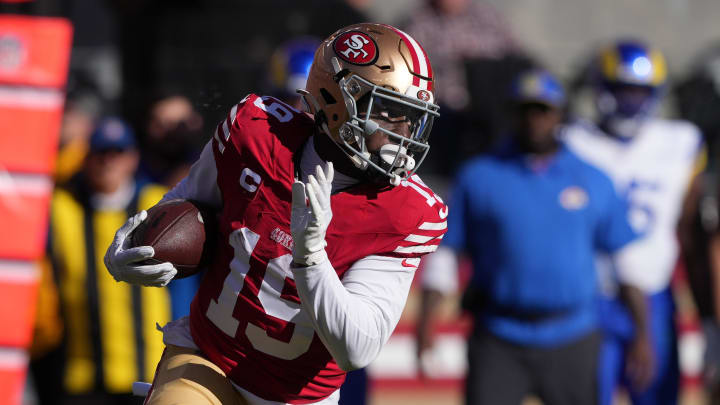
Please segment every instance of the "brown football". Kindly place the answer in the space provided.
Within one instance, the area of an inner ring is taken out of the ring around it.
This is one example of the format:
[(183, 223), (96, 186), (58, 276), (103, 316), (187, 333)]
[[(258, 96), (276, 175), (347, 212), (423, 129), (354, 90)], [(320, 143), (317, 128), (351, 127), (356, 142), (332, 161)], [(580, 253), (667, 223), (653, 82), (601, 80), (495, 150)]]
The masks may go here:
[(214, 227), (213, 216), (211, 212), (188, 200), (180, 199), (173, 199), (156, 205), (148, 210), (148, 216), (130, 235), (132, 246), (153, 246), (155, 253), (154, 257), (145, 261), (145, 263), (154, 264), (165, 262), (170, 262), (174, 265), (178, 272), (175, 278), (182, 278), (195, 274), (201, 270), (208, 264), (211, 254), (210, 244), (208, 240)]

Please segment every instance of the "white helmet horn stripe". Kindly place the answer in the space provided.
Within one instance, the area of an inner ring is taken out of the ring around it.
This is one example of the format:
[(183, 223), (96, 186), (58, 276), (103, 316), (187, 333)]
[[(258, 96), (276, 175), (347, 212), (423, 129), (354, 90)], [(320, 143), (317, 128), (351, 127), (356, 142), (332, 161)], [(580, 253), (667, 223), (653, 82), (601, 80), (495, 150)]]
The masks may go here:
[[(408, 34), (392, 26), (386, 25), (398, 34), (406, 45), (412, 57), (413, 70), (413, 74), (425, 77), (432, 77), (432, 70), (426, 53), (422, 47)], [(432, 89), (432, 83), (417, 76), (413, 76), (413, 85), (421, 89), (431, 91)]]

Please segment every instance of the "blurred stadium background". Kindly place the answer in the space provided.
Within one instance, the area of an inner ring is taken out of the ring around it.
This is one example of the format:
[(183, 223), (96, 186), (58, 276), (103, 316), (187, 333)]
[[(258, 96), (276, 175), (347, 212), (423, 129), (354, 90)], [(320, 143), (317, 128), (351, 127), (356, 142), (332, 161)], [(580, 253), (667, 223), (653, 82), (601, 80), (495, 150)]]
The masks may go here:
[[(284, 41), (303, 36), (323, 38), (342, 26), (361, 21), (374, 21), (404, 26), (427, 0), (318, 0), (300, 1), (266, 0), (259, 2), (220, 0), (41, 0), (33, 1), (0, 1), (0, 19), (14, 15), (64, 17), (71, 22), (74, 30), (67, 85), (58, 87), (67, 91), (68, 99), (94, 120), (105, 115), (119, 115), (135, 129), (142, 149), (149, 143), (152, 101), (174, 94), (186, 96), (201, 119), (202, 132), (195, 127), (189, 132), (199, 139), (190, 139), (182, 157), (169, 157), (173, 164), (191, 162), (194, 148), (206, 141), (228, 108), (247, 93), (272, 91), (268, 70), (272, 55)], [(709, 56), (720, 54), (720, 0), (470, 0), (495, 7), (501, 24), (506, 24), (523, 57), (534, 59), (554, 72), (572, 89), (599, 42), (626, 37), (642, 38), (663, 51), (669, 63), (670, 88), (664, 111), (668, 116), (679, 116), (678, 94), (691, 97), (696, 93), (676, 92), (706, 69), (720, 94), (720, 57), (713, 65)], [(462, 402), (462, 381), (465, 365), (464, 338), (469, 322), (461, 316), (456, 300), (448, 303), (437, 326), (441, 334), (431, 358), (434, 374), (422, 380), (417, 375), (413, 334), (419, 299), (414, 289), (398, 329), (378, 360), (370, 368), (370, 404), (458, 404)], [(683, 405), (705, 404), (700, 379), (703, 344), (689, 293), (681, 270), (675, 277), (679, 311), (681, 365), (683, 370)], [(463, 144), (487, 144), (478, 138), (498, 136), (499, 130), (471, 134), (469, 139), (435, 130), (431, 139), (433, 161), (422, 174), (442, 194), (456, 166), (443, 163), (463, 157)], [(484, 88), (483, 72), (496, 73), (498, 68), (476, 69), (468, 61), (468, 89), (471, 98), (469, 113), (486, 114), (481, 110), (499, 90)], [(9, 176), (0, 165), (0, 208), (10, 203), (3, 179)], [(0, 62), (11, 52), (2, 38), (8, 28), (0, 24)], [(12, 131), (0, 133), (0, 145), (11, 145)], [(587, 102), (578, 91), (577, 111), (587, 111)], [(0, 244), (11, 238), (10, 229), (0, 229)], [(37, 396), (28, 389), (23, 403), (34, 404)], [(2, 90), (17, 86), (0, 75)], [(14, 99), (5, 97), (0, 108), (14, 104)], [(720, 133), (706, 133), (709, 143)], [(9, 215), (5, 206), (0, 215)], [(171, 186), (173, 179), (162, 179)], [(1, 128), (13, 128), (5, 122)]]

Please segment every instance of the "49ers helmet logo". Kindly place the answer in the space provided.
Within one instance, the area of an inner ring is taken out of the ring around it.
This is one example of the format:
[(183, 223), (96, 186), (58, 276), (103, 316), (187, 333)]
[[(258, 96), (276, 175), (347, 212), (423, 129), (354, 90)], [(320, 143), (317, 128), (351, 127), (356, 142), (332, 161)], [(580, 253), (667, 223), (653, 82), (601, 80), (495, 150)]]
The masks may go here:
[(358, 65), (369, 65), (375, 62), (378, 56), (378, 47), (374, 40), (368, 35), (359, 31), (348, 31), (338, 36), (333, 43), (333, 47), (336, 54), (342, 59), (347, 62)]

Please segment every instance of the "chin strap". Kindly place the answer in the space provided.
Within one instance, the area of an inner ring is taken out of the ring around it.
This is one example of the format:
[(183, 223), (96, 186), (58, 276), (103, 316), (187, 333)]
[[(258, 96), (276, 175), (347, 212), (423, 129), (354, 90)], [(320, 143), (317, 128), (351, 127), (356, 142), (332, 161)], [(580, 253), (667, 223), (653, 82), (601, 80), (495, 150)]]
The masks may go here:
[[(307, 106), (311, 107), (310, 110), (315, 111), (314, 116), (315, 121), (323, 133), (325, 133), (351, 161), (356, 167), (362, 170), (367, 170), (367, 163), (354, 154), (350, 154), (343, 146), (335, 140), (331, 133), (327, 124), (327, 117), (314, 96), (304, 89), (296, 89), (297, 93), (301, 95)], [(344, 126), (340, 128), (341, 135), (346, 127)], [(347, 128), (350, 132), (352, 136), (352, 128)], [(347, 140), (343, 139), (343, 141), (347, 143)], [(370, 157), (368, 153), (366, 157)], [(376, 125), (375, 130), (378, 129)]]
[(314, 96), (304, 89), (297, 89), (296, 91), (302, 98), (307, 107), (308, 106), (310, 111), (315, 111), (314, 116), (314, 121), (320, 128), (324, 133), (332, 138), (327, 123), (327, 118), (324, 112), (317, 101)]

